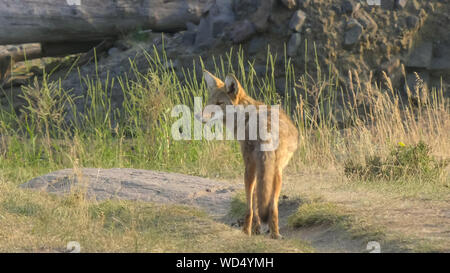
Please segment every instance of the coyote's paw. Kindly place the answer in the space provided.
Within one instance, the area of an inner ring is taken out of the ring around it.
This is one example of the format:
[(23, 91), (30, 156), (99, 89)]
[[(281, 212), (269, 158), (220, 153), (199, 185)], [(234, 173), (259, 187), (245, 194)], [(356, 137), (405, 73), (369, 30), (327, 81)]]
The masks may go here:
[(283, 239), (283, 236), (278, 233), (278, 234), (273, 233), (272, 235), (271, 233), (271, 238), (274, 239), (278, 239), (279, 240)]
[(261, 227), (260, 225), (256, 225), (254, 226), (253, 227), (252, 234), (257, 235), (261, 234)]
[(251, 230), (249, 228), (245, 228), (245, 226), (242, 230), (244, 233), (245, 234), (249, 236), (251, 236)]

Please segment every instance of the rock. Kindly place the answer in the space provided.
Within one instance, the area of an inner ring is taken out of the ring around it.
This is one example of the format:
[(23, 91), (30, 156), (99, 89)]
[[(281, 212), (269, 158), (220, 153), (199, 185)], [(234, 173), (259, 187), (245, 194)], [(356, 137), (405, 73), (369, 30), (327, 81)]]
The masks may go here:
[(331, 7), (331, 10), (335, 12), (335, 14), (340, 15), (342, 12), (342, 10), (340, 6), (335, 4), (334, 3)]
[(436, 40), (438, 41), (434, 41), (433, 46), (433, 57), (436, 58), (445, 58), (450, 50), (450, 44), (443, 43), (441, 40)]
[(419, 27), (420, 21), (419, 17), (418, 17), (414, 15), (411, 15), (406, 18), (406, 24), (408, 29), (415, 29)]
[(394, 9), (395, 3), (396, 0), (380, 0), (381, 8), (388, 10), (390, 10)]
[(187, 31), (193, 32), (197, 32), (198, 30), (198, 26), (191, 22), (187, 22), (186, 25)]
[(108, 51), (108, 55), (111, 56), (116, 54), (120, 52), (120, 50), (118, 48), (114, 47), (110, 48)]
[(282, 3), (289, 9), (293, 9), (296, 5), (296, 0), (281, 0)]
[(427, 68), (430, 66), (432, 58), (432, 42), (424, 42), (418, 46), (412, 51), (406, 64), (406, 67), (413, 68)]
[(438, 76), (436, 77), (444, 76), (444, 78), (449, 77), (450, 77), (450, 58), (448, 57), (444, 58), (435, 58), (433, 59), (429, 68), (429, 70), (432, 74)]
[(359, 10), (360, 6), (360, 3), (352, 0), (346, 0), (342, 3), (341, 7), (342, 13), (344, 13), (350, 15), (354, 13)]
[(408, 0), (396, 0), (395, 7), (399, 9), (401, 9), (405, 8), (406, 4), (407, 4)]
[(293, 33), (291, 36), (287, 45), (287, 53), (289, 57), (293, 57), (297, 55), (297, 52), (299, 47), (301, 43), (301, 34), (299, 33)]
[(369, 6), (380, 6), (381, 4), (380, 0), (362, 0), (359, 2), (367, 2), (365, 3)]
[(248, 48), (247, 50), (249, 54), (253, 55), (264, 49), (266, 45), (266, 41), (264, 37), (260, 36), (258, 36), (253, 38), (252, 38), (250, 42), (249, 43)]
[(196, 33), (191, 31), (186, 31), (182, 33), (182, 41), (184, 45), (190, 46), (194, 44), (195, 43)]
[(250, 38), (256, 31), (256, 30), (253, 24), (249, 20), (245, 19), (244, 21), (238, 22), (233, 25), (231, 30), (230, 33), (231, 38), (234, 43), (239, 43), (244, 41)]
[(268, 21), (272, 11), (274, 0), (263, 0), (265, 1), (260, 1), (260, 3), (256, 12), (252, 14), (250, 20), (253, 24), (257, 32), (264, 32), (267, 30), (268, 26)]
[(227, 214), (232, 197), (238, 188), (229, 183), (192, 176), (180, 174), (134, 169), (122, 169), (118, 168), (112, 169), (82, 168), (76, 175), (73, 169), (66, 169), (53, 172), (33, 179), (21, 185), (20, 187), (30, 189), (49, 192), (60, 195), (68, 194), (77, 190), (85, 189), (88, 198), (96, 200), (114, 199), (125, 200), (137, 200), (159, 204), (178, 204), (198, 207), (205, 210), (215, 216), (223, 217)]
[(293, 15), (290, 20), (289, 24), (289, 28), (297, 32), (299, 32), (301, 29), (305, 21), (306, 17), (306, 13), (301, 10), (297, 10)]
[(443, 43), (439, 41), (437, 41), (433, 51), (433, 59), (431, 60), (431, 64), (428, 70), (432, 73), (431, 74), (437, 77), (443, 77), (445, 78), (450, 77), (450, 43)]
[(344, 35), (344, 46), (353, 46), (359, 42), (361, 36), (363, 31), (363, 27), (362, 26), (357, 20), (353, 19), (347, 23), (347, 30)]
[(304, 8), (304, 9), (308, 7), (310, 4), (311, 0), (298, 0), (298, 4), (300, 8)]
[(223, 33), (224, 28), (230, 24), (229, 21), (220, 19), (218, 20), (214, 20), (212, 23), (212, 35), (213, 37), (217, 37), (221, 34)]
[(232, 10), (232, 6), (230, 1), (226, 0), (216, 0), (216, 4), (213, 5), (210, 10), (208, 16), (209, 21), (211, 25), (212, 36), (217, 37), (222, 34), (225, 27), (232, 24), (234, 22), (235, 18), (234, 12)]
[(196, 51), (199, 51), (204, 50), (211, 47), (212, 46), (214, 42), (214, 38), (212, 37), (211, 24), (209, 19), (207, 18), (202, 18), (198, 26), (198, 30), (196, 34), (195, 41), (195, 47)]
[(359, 22), (360, 22), (364, 29), (365, 30), (371, 33), (375, 33), (378, 28), (378, 26), (373, 18), (367, 12), (362, 9), (357, 13), (357, 18)]
[(199, 52), (200, 51), (207, 49), (213, 46), (215, 42), (215, 39), (223, 33), (226, 26), (230, 25), (234, 22), (235, 18), (233, 11), (232, 12), (231, 2), (226, 0), (216, 0), (214, 5), (210, 7), (207, 17), (202, 17), (198, 26), (188, 23), (186, 25), (189, 31), (196, 31), (195, 40), (195, 51)]
[(235, 14), (240, 18), (249, 14), (252, 14), (256, 12), (258, 5), (259, 0), (233, 0), (232, 3), (232, 8)]

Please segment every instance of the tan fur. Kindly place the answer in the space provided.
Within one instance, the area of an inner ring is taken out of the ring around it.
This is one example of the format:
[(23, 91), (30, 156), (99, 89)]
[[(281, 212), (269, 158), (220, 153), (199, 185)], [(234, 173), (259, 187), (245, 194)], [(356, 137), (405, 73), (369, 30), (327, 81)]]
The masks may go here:
[[(247, 203), (247, 212), (243, 229), (246, 234), (251, 235), (253, 226), (253, 233), (260, 233), (260, 221), (268, 223), (272, 238), (281, 238), (278, 227), (278, 201), (282, 184), (282, 172), (297, 148), (298, 138), (298, 131), (292, 121), (280, 108), (279, 119), (279, 143), (277, 148), (273, 151), (261, 151), (262, 140), (244, 140), (240, 141), (241, 150), (245, 166), (244, 180)], [(259, 112), (260, 106), (264, 104), (248, 96), (237, 79), (232, 75), (228, 75), (224, 82), (217, 78), (207, 71), (204, 71), (204, 77), (207, 84), (209, 94), (208, 105), (213, 104), (220, 105), (224, 110), (226, 105), (255, 105)], [(270, 114), (270, 107), (268, 107), (268, 111)], [(268, 121), (270, 128), (270, 117)]]

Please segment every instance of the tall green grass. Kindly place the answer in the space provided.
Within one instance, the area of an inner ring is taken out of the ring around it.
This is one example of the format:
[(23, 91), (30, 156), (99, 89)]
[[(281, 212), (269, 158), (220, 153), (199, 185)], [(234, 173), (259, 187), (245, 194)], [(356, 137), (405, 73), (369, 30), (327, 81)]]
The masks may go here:
[[(46, 72), (42, 78), (22, 88), (21, 100), (25, 103), (17, 110), (14, 106), (17, 102), (18, 97), (6, 96), (9, 106), (0, 110), (0, 179), (21, 183), (32, 177), (57, 169), (76, 166), (89, 167), (125, 167), (173, 171), (203, 176), (229, 178), (243, 175), (238, 143), (229, 141), (173, 141), (170, 128), (177, 118), (170, 117), (173, 106), (183, 104), (193, 109), (193, 97), (198, 96), (207, 99), (205, 84), (196, 67), (206, 68), (222, 79), (229, 73), (235, 74), (248, 94), (268, 104), (280, 104), (293, 119), (300, 131), (299, 148), (288, 169), (292, 171), (312, 167), (340, 167), (347, 158), (364, 161), (367, 154), (386, 155), (392, 146), (399, 142), (414, 143), (425, 140), (438, 157), (450, 157), (450, 106), (443, 89), (419, 90), (422, 95), (418, 100), (410, 94), (406, 100), (399, 96), (386, 74), (382, 85), (371, 80), (364, 83), (359, 82), (358, 71), (349, 71), (350, 82), (342, 85), (339, 77), (330, 66), (326, 74), (318, 64), (313, 74), (297, 72), (290, 58), (279, 58), (268, 49), (265, 76), (258, 77), (252, 60), (245, 59), (243, 50), (231, 51), (225, 55), (214, 59), (213, 67), (206, 67), (202, 59), (194, 59), (192, 69), (183, 68), (180, 78), (172, 66), (164, 65), (172, 61), (155, 49), (151, 52), (143, 52), (149, 66), (146, 71), (140, 71), (131, 59), (129, 72), (117, 77), (100, 78), (97, 73), (93, 75), (80, 75), (80, 82), (85, 89), (82, 106), (78, 102), (81, 98), (75, 96), (71, 90), (64, 90), (60, 80), (52, 81)], [(285, 80), (285, 90), (277, 90), (275, 81), (278, 68), (284, 70)], [(112, 104), (112, 90), (119, 87), (124, 99), (120, 108)]]

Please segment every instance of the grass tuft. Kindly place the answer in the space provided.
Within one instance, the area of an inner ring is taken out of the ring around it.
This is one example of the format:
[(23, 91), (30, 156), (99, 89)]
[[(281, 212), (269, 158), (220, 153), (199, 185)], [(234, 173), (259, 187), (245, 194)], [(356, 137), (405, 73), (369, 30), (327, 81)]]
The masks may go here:
[(317, 225), (334, 226), (347, 222), (349, 217), (341, 212), (334, 204), (330, 203), (320, 203), (314, 202), (312, 203), (307, 203), (301, 206), (296, 213), (290, 216), (288, 220), (289, 225), (295, 228), (317, 226)]
[(367, 156), (365, 164), (351, 160), (346, 161), (344, 165), (344, 172), (347, 177), (354, 178), (366, 181), (381, 180), (393, 181), (413, 179), (427, 182), (440, 181), (443, 177), (445, 168), (449, 165), (450, 160), (438, 160), (432, 155), (430, 146), (421, 140), (417, 145), (406, 145), (401, 142), (391, 150), (389, 154), (384, 158), (377, 156)]

